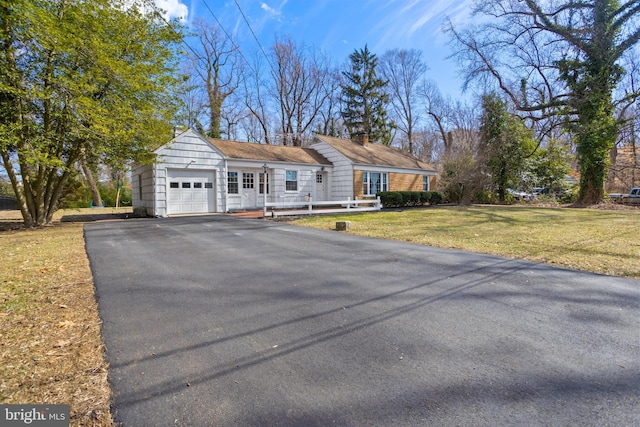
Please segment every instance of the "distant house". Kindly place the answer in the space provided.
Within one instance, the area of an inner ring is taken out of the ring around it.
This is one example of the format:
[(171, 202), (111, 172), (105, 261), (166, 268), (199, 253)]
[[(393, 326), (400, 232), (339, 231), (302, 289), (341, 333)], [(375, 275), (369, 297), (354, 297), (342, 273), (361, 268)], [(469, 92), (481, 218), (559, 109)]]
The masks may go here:
[(132, 170), (132, 189), (133, 207), (144, 209), (148, 215), (163, 217), (176, 214), (209, 213), (262, 208), (265, 198), (269, 202), (280, 202), (284, 205), (302, 204), (310, 197), (316, 201), (344, 200), (348, 198), (374, 197), (378, 191), (413, 190), (428, 190), (433, 187), (436, 171), (428, 165), (397, 149), (367, 142), (366, 137), (355, 141), (316, 136), (308, 148), (267, 145), (205, 138), (192, 130), (187, 130), (155, 151), (156, 161), (149, 165), (135, 165)]

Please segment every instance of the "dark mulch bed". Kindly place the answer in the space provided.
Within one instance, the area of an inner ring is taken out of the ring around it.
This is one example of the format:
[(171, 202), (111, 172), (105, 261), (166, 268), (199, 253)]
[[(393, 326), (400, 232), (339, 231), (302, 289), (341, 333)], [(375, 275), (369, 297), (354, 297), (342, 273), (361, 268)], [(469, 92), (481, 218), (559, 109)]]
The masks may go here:
[[(60, 222), (90, 222), (125, 219), (133, 217), (133, 214), (129, 212), (105, 212), (95, 211), (97, 212), (86, 213), (70, 214), (64, 215), (60, 218)], [(20, 230), (25, 228), (22, 217), (19, 211), (0, 211), (0, 231)]]
[(61, 222), (91, 222), (98, 221), (113, 220), (126, 219), (132, 217), (132, 213), (97, 213), (95, 214), (83, 214), (65, 215), (61, 217)]

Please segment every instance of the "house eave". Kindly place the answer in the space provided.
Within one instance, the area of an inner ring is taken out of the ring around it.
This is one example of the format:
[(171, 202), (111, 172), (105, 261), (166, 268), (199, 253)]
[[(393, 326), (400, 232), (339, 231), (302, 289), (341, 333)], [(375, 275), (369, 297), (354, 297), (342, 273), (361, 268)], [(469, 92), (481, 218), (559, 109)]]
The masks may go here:
[(407, 168), (391, 166), (383, 165), (367, 164), (357, 163), (353, 163), (354, 170), (358, 170), (367, 171), (377, 172), (381, 171), (398, 173), (409, 174), (415, 174), (432, 176), (436, 176), (437, 172), (434, 170), (429, 170), (418, 168)]
[(323, 167), (326, 169), (333, 169), (333, 165), (329, 164), (317, 163), (295, 162), (275, 160), (261, 159), (249, 159), (229, 157), (224, 157), (227, 161), (234, 164), (243, 165), (254, 165), (257, 167), (262, 167), (265, 163), (269, 168), (273, 168), (274, 165), (285, 167), (306, 167), (317, 168), (319, 169)]

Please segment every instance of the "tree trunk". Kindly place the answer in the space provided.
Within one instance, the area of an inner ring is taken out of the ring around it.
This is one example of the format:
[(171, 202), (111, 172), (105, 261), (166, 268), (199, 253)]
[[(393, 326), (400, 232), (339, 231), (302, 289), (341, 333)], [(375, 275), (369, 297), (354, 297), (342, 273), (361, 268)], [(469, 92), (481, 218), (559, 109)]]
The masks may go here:
[(615, 144), (618, 132), (618, 127), (613, 115), (613, 107), (610, 92), (605, 82), (598, 85), (592, 85), (592, 91), (600, 91), (600, 97), (595, 96), (579, 105), (581, 113), (577, 129), (577, 156), (580, 168), (580, 188), (577, 203), (581, 205), (590, 205), (600, 203), (604, 200), (604, 184), (606, 180), (610, 160), (609, 155)]
[(102, 207), (102, 202), (100, 194), (95, 180), (92, 172), (87, 163), (85, 151), (83, 150), (82, 156), (80, 161), (82, 170), (86, 180), (90, 188), (92, 196), (92, 201), (93, 207)]
[(22, 215), (26, 227), (31, 227), (35, 226), (34, 218), (32, 217), (26, 201), (25, 194), (22, 186), (19, 185), (13, 166), (6, 151), (2, 151), (3, 162), (13, 188), (16, 197), (17, 203)]

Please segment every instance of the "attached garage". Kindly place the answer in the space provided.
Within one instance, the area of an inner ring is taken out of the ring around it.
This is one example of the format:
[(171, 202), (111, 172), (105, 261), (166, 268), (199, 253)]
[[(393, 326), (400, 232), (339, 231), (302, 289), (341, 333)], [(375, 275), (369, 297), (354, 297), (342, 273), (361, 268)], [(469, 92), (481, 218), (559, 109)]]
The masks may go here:
[(310, 197), (315, 201), (331, 200), (340, 201), (348, 198), (374, 196), (376, 192), (386, 188), (399, 191), (429, 189), (436, 171), (414, 157), (398, 149), (369, 143), (366, 137), (356, 140), (345, 140), (317, 135), (309, 148), (271, 145), (206, 138), (190, 129), (176, 135), (173, 139), (155, 150), (156, 160), (150, 164), (136, 164), (132, 169), (132, 194), (134, 210), (150, 216), (165, 217), (169, 215), (214, 213), (245, 209), (261, 209), (265, 201), (276, 206), (303, 206)]
[(190, 170), (180, 169), (167, 169), (167, 214), (207, 213), (216, 212), (215, 171)]

